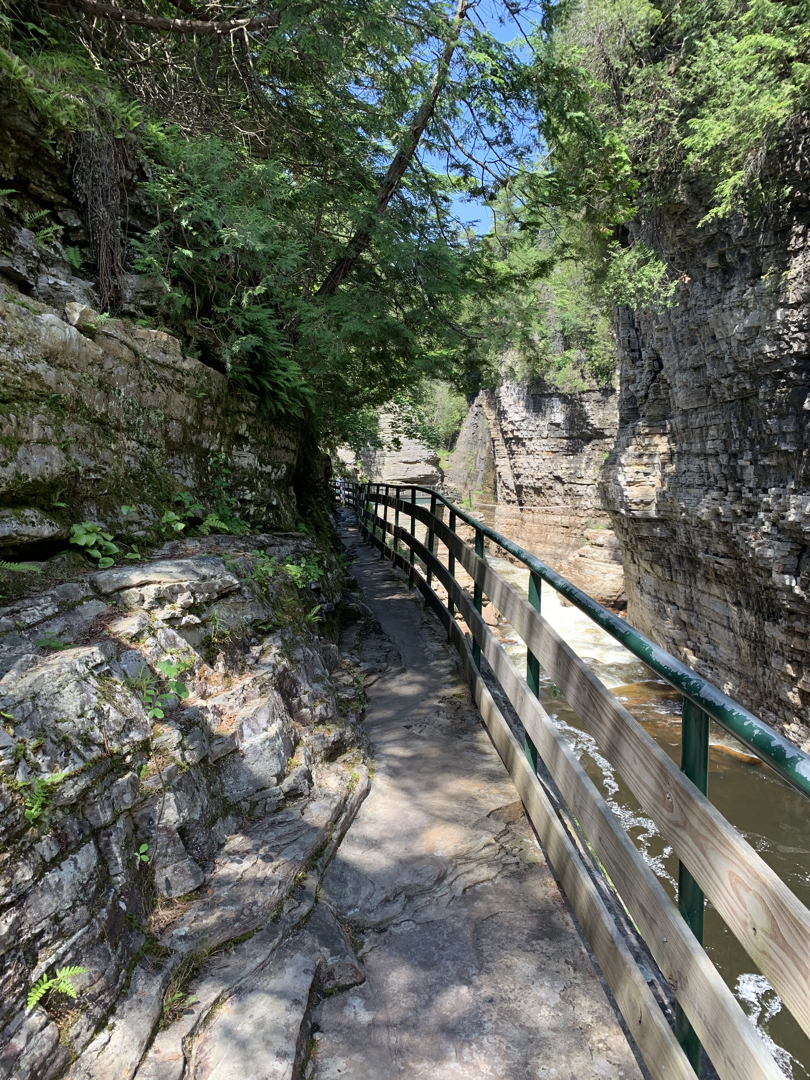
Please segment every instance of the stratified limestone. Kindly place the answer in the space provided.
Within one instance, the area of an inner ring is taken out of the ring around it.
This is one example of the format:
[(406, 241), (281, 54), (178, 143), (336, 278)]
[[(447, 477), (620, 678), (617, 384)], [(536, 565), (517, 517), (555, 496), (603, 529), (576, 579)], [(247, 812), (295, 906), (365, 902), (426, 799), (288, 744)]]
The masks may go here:
[(523, 546), (599, 600), (613, 604), (623, 599), (622, 555), (613, 537), (597, 486), (600, 469), (614, 443), (617, 421), (617, 400), (614, 390), (589, 390), (569, 395), (538, 385), (527, 386), (505, 381), (495, 389), (480, 392), (471, 408), (454, 451), (445, 465), (449, 492), (462, 503), (469, 505), (500, 532)]
[(414, 484), (422, 486), (437, 487), (441, 481), (442, 474), (437, 453), (417, 440), (401, 436), (394, 440), (391, 414), (381, 414), (380, 419), (380, 431), (383, 447), (378, 449), (366, 446), (359, 456), (346, 449), (341, 449), (338, 456), (342, 463), (352, 472), (368, 481), (400, 485)]
[[(295, 524), (295, 498), (291, 486), (299, 448), (295, 432), (260, 415), (258, 399), (236, 391), (226, 376), (183, 354), (179, 341), (167, 334), (102, 316), (68, 297), (67, 305), (50, 306), (3, 283), (0, 292), (0, 501), (0, 549), (68, 537), (72, 523), (89, 519), (104, 523), (112, 532), (139, 535), (154, 527), (179, 491), (187, 491), (208, 510), (214, 510), (211, 493), (225, 483), (239, 515), (257, 527), (282, 528)], [(134, 508), (125, 516), (120, 507), (128, 504)]]
[[(0, 608), (0, 1078), (51, 1080), (69, 1065), (72, 1080), (125, 1080), (133, 1076), (165, 1011), (169, 979), (209, 978), (200, 1022), (251, 968), (207, 970), (205, 959), (235, 939), (257, 936), (268, 958), (278, 943), (279, 923), (303, 877), (316, 881), (368, 790), (368, 777), (357, 742), (358, 691), (342, 706), (337, 694), (347, 695), (362, 656), (355, 633), (352, 665), (305, 620), (314, 605), (325, 615), (341, 602), (342, 571), (333, 555), (301, 534), (218, 536), (169, 543), (153, 560), (106, 570)], [(77, 1000), (51, 994), (35, 1011), (25, 1011), (25, 996), (36, 981), (64, 964), (87, 969), (73, 979)], [(167, 689), (159, 664), (179, 664), (190, 695), (183, 701), (168, 693), (159, 703), (162, 716), (151, 713), (146, 687)], [(283, 565), (316, 558), (324, 572), (315, 588), (298, 589)], [(150, 922), (156, 892), (170, 912), (169, 925)], [(349, 958), (345, 970), (330, 969), (334, 986), (350, 978)], [(357, 600), (346, 594), (346, 618), (350, 620)], [(37, 811), (34, 793), (51, 780)], [(326, 969), (320, 952), (314, 970)]]
[(623, 549), (629, 620), (797, 742), (810, 749), (810, 461), (808, 437), (810, 332), (810, 215), (807, 198), (806, 154), (788, 146), (781, 152), (792, 167), (793, 203), (770, 223), (735, 221), (696, 228), (704, 209), (679, 205), (662, 215), (660, 237), (664, 256), (681, 275), (676, 306), (667, 311), (620, 312), (617, 329), (622, 372), (617, 445), (601, 473), (604, 499)]

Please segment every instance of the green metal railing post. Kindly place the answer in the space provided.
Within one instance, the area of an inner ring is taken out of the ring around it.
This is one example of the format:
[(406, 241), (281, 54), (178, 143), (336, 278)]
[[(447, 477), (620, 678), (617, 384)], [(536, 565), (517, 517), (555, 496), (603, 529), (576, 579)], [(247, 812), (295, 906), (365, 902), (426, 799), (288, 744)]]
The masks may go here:
[[(539, 686), (540, 668), (539, 661), (531, 651), (527, 649), (527, 683), (530, 690), (535, 696), (539, 696)], [(541, 593), (542, 579), (533, 570), (530, 574), (528, 596), (531, 605), (539, 612), (541, 611)], [(535, 773), (537, 772), (538, 762), (538, 755), (536, 747), (530, 737), (526, 733), (524, 746), (526, 755)]]
[[(436, 493), (431, 495), (430, 508), (431, 522), (428, 528), (427, 547), (429, 553), (434, 554), (434, 544), (435, 536), (433, 522), (436, 512)], [(429, 588), (432, 580), (432, 571), (428, 562), (426, 565), (426, 578)]]
[[(455, 578), (455, 556), (451, 548), (448, 547), (448, 570), (451, 577)], [(456, 523), (456, 513), (451, 509), (449, 517), (449, 529), (455, 535)], [(447, 606), (450, 617), (454, 618), (454, 602), (448, 589), (448, 597)], [(450, 639), (450, 634), (448, 631), (448, 642)]]
[[(703, 794), (707, 795), (708, 783), (709, 731), (709, 716), (694, 704), (684, 697), (682, 709), (682, 741), (681, 770)], [(679, 910), (698, 942), (702, 944), (704, 924), (704, 894), (684, 865), (679, 862), (678, 897)], [(679, 1003), (676, 1007), (676, 1036), (696, 1075), (700, 1077), (701, 1045), (696, 1034)]]
[[(483, 559), (484, 553), (484, 534), (482, 530), (476, 527), (475, 532), (475, 554)], [(474, 606), (479, 615), (482, 610), (482, 586), (475, 582), (474, 589)], [(481, 646), (474, 638), (472, 650), (474, 663), (480, 670)]]
[(392, 537), (392, 563), (395, 563), (396, 557), (398, 553), (398, 542), (396, 532), (399, 527), (399, 507), (400, 489), (397, 485), (394, 490), (395, 507), (394, 520), (394, 531)]
[[(382, 527), (382, 536), (381, 559), (385, 559), (385, 554), (387, 531), (387, 511), (388, 509), (387, 502), (384, 502), (383, 517), (384, 523)], [(384, 493), (386, 500), (389, 492), (389, 485), (386, 484)]]
[[(414, 579), (414, 549), (412, 540), (409, 546), (409, 588), (413, 589)], [(412, 487), (412, 491), (411, 500), (412, 506), (410, 524), (410, 532), (412, 539), (415, 535), (415, 521), (416, 487)]]

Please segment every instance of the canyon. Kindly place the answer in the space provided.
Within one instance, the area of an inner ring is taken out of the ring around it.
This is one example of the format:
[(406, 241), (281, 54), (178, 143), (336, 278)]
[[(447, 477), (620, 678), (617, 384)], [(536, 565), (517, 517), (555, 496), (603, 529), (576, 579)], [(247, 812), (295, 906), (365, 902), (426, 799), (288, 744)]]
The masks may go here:
[[(523, 386), (508, 380), (476, 396), (445, 469), (446, 489), (599, 600), (619, 607), (626, 598), (628, 621), (806, 749), (810, 744), (810, 477), (808, 470), (808, 411), (810, 407), (810, 254), (810, 210), (805, 190), (799, 188), (786, 212), (764, 224), (738, 217), (723, 225), (698, 227), (701, 206), (679, 206), (663, 217), (659, 241), (668, 265), (681, 274), (673, 306), (640, 310), (617, 308), (614, 325), (618, 364), (617, 389), (564, 395), (541, 383)], [(794, 160), (805, 160), (794, 146)]]

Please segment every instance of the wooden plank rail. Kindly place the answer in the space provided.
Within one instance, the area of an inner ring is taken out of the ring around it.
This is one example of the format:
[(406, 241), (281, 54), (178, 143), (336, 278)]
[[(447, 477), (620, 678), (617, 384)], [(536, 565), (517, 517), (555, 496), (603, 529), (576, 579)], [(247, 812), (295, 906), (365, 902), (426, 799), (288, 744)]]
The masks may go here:
[[(427, 580), (435, 576), (464, 620), (514, 708), (570, 810), (610, 876), (660, 968), (723, 1080), (757, 1077), (780, 1080), (782, 1075), (761, 1039), (671, 900), (575, 757), (569, 745), (476, 610), (472, 598), (428, 547), (405, 529), (368, 510), (362, 498), (355, 501), (359, 520), (370, 541), (408, 574), (442, 622), (459, 653), (488, 728), (546, 848), (649, 1067), (656, 1077), (695, 1076), (670, 1030), (648, 988), (645, 998), (615, 940), (619, 932), (589, 878), (593, 897), (581, 879), (581, 862), (533, 770), (481, 679), (461, 630)], [(806, 1033), (810, 1036), (810, 912), (689, 780), (517, 589), (507, 583), (436, 515), (424, 507), (381, 492), (370, 497), (379, 509), (392, 507), (422, 523), (510, 623), (542, 665), (626, 783)], [(424, 575), (391, 548), (402, 543), (426, 569)], [(633, 971), (639, 971), (625, 947)]]
[(806, 1034), (810, 1035), (810, 913), (768, 865), (684, 775), (641, 726), (522, 595), (448, 532), (448, 537), (457, 558), (533, 652), (646, 811), (716, 907), (721, 916), (793, 1014)]

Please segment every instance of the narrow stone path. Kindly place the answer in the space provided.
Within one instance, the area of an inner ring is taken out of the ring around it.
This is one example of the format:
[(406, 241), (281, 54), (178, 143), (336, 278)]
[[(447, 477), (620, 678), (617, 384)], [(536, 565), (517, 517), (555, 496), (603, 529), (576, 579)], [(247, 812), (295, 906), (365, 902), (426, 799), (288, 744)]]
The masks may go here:
[(325, 876), (321, 891), (359, 952), (367, 978), (362, 986), (322, 1000), (314, 1011), (312, 1048), (306, 1068), (308, 1080), (384, 1080), (401, 1076), (419, 1080), (525, 1080), (637, 1080), (643, 1075), (610, 1005), (565, 902), (534, 839), (507, 774), (482, 727), (442, 632), (386, 561), (362, 543), (349, 515), (344, 518), (343, 541), (356, 560), (354, 570), (371, 610), (401, 655), (402, 666), (369, 679), (365, 729), (375, 757), (372, 788)]

